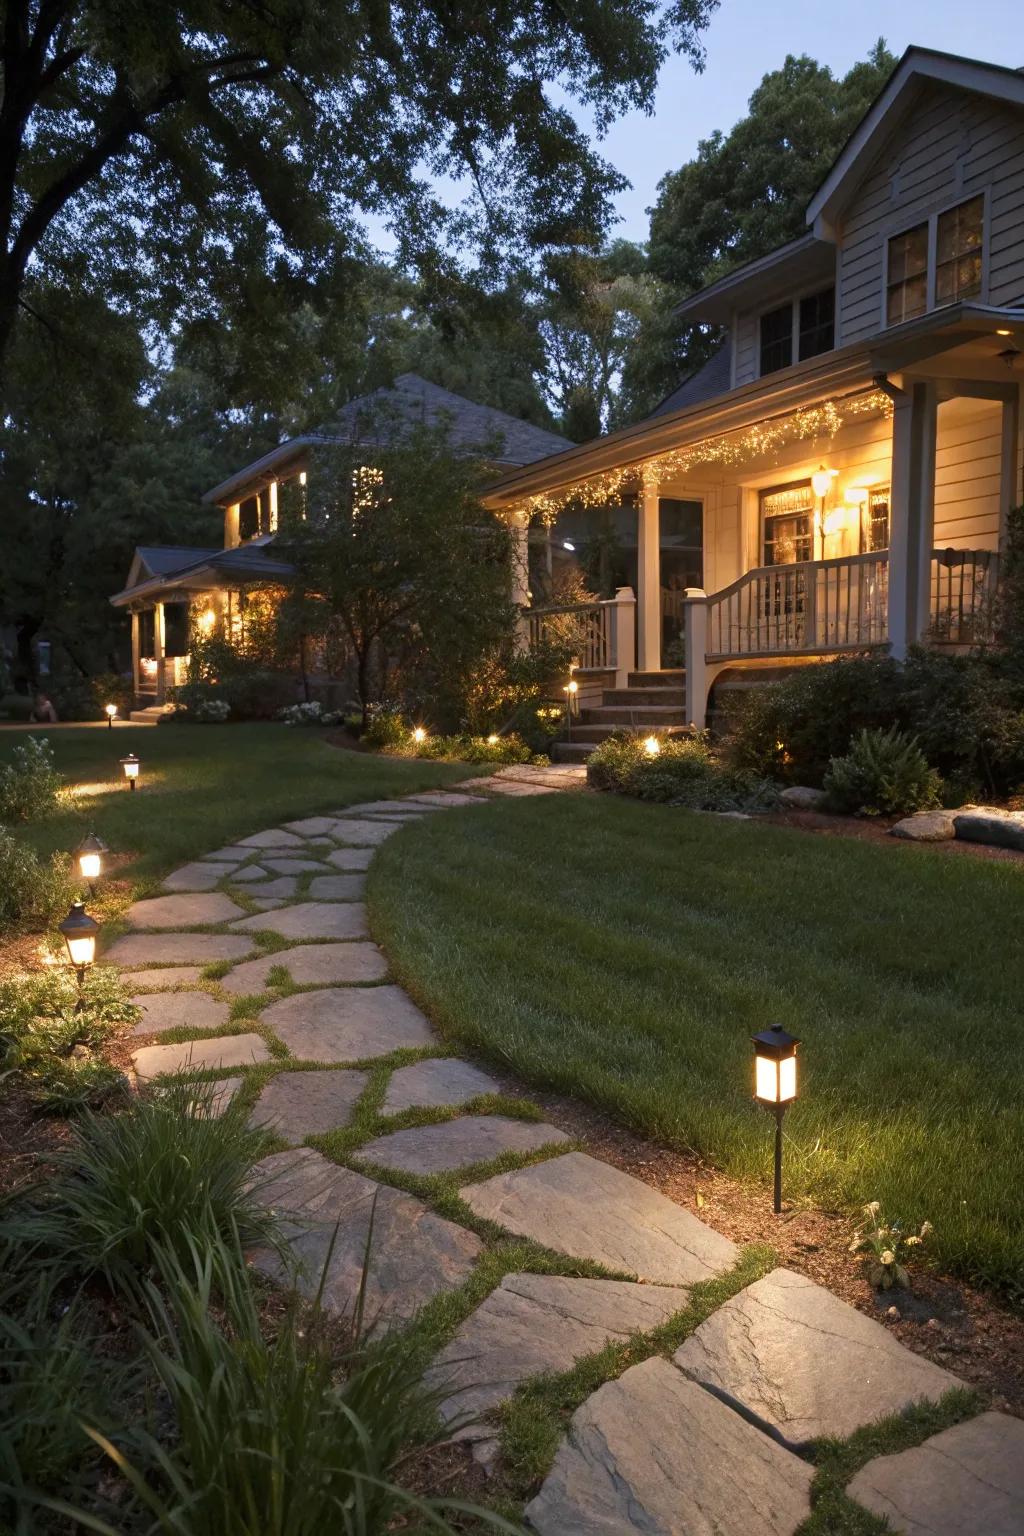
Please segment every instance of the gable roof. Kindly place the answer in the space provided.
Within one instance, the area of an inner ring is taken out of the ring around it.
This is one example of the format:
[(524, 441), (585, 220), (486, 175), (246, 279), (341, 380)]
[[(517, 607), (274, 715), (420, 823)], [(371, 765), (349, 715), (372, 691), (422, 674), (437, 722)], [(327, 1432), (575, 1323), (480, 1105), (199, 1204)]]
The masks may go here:
[(171, 590), (184, 592), (225, 585), (229, 582), (273, 581), (291, 576), (294, 571), (293, 565), (274, 551), (272, 539), (258, 539), (246, 545), (224, 550), (161, 546), (136, 549), (125, 588), (110, 599), (111, 604), (120, 608), (145, 597), (157, 601), (159, 595)]
[(830, 239), (839, 213), (877, 153), (880, 139), (901, 120), (921, 85), (929, 81), (984, 95), (1017, 107), (1024, 107), (1024, 74), (1021, 70), (914, 46), (908, 47), (889, 79), (850, 136), (807, 206), (807, 223), (820, 238)]
[(727, 392), (731, 388), (732, 356), (731, 344), (727, 341), (703, 366), (692, 371), (649, 415), (654, 417), (676, 411)]
[(397, 376), (393, 383), (347, 403), (333, 420), (313, 433), (289, 439), (208, 491), (202, 499), (208, 503), (222, 503), (270, 476), (271, 472), (316, 446), (363, 443), (368, 446), (399, 442), (414, 426), (447, 426), (454, 451), (465, 453), (483, 452), (492, 463), (503, 468), (519, 468), (572, 446), (568, 439), (498, 409), (474, 402), (410, 372)]

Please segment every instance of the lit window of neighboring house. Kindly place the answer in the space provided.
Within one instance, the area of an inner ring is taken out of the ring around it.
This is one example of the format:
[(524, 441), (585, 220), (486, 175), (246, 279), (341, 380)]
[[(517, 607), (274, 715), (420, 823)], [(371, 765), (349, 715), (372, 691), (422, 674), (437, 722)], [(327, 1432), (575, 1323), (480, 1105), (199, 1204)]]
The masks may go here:
[(795, 360), (803, 361), (831, 350), (834, 345), (834, 322), (835, 300), (834, 287), (801, 297), (762, 314), (760, 318), (760, 372), (763, 376), (787, 367)]
[(891, 238), (888, 243), (888, 268), (886, 306), (887, 325), (895, 325), (924, 314), (929, 306), (929, 282), (930, 268), (934, 286), (934, 308), (980, 295), (982, 287), (984, 200), (980, 195), (943, 212), (934, 221), (925, 221)]

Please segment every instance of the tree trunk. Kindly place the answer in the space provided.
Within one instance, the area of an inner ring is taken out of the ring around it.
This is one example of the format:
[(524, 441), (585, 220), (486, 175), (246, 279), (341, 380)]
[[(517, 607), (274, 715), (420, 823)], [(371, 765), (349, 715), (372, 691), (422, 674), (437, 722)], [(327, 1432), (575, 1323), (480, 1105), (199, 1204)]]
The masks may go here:
[(41, 619), (23, 616), (16, 621), (16, 664), (14, 678), (15, 691), (28, 694), (36, 689), (38, 682), (35, 659), (32, 644), (41, 627)]

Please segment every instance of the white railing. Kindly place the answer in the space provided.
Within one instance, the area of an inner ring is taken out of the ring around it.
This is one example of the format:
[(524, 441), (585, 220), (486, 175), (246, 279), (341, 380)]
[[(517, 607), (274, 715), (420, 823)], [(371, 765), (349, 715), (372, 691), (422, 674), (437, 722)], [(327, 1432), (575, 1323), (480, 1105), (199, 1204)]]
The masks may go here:
[(934, 642), (961, 645), (978, 644), (991, 639), (994, 631), (995, 603), (998, 580), (998, 555), (993, 551), (975, 551), (949, 548), (932, 552), (929, 595), (930, 626), (928, 638)]
[(545, 644), (570, 644), (575, 662), (580, 669), (606, 669), (612, 665), (611, 611), (615, 604), (609, 600), (594, 603), (546, 607), (526, 610), (524, 617), (527, 621), (530, 650), (538, 650)]
[(887, 640), (888, 558), (885, 552), (753, 569), (707, 600), (707, 660), (716, 661), (740, 657), (767, 657), (785, 654), (838, 652), (882, 644)]

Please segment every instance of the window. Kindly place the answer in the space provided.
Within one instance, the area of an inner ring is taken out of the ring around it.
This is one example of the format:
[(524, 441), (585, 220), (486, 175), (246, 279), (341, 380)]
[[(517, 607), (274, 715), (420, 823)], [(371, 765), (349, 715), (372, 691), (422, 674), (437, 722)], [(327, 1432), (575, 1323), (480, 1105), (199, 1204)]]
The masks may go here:
[(816, 294), (806, 296), (799, 301), (799, 357), (800, 361), (817, 356), (832, 349), (834, 345), (835, 290), (831, 287)]
[(793, 305), (788, 303), (762, 315), (760, 321), (760, 372), (762, 376), (789, 366), (793, 360)]
[(256, 494), (242, 501), (239, 508), (239, 538), (243, 541), (257, 536), (260, 531), (260, 511), (259, 498)]
[(926, 222), (888, 240), (887, 324), (895, 325), (925, 313), (927, 305), (928, 226)]
[(887, 550), (889, 546), (890, 488), (886, 486), (871, 491), (864, 512), (862, 527), (862, 553), (870, 553)]
[(760, 497), (763, 531), (763, 562), (765, 566), (799, 563), (813, 559), (813, 532), (814, 498), (810, 481), (763, 491)]
[(977, 296), (981, 293), (984, 198), (978, 196), (940, 215), (937, 221), (935, 306), (954, 303), (961, 299)]

